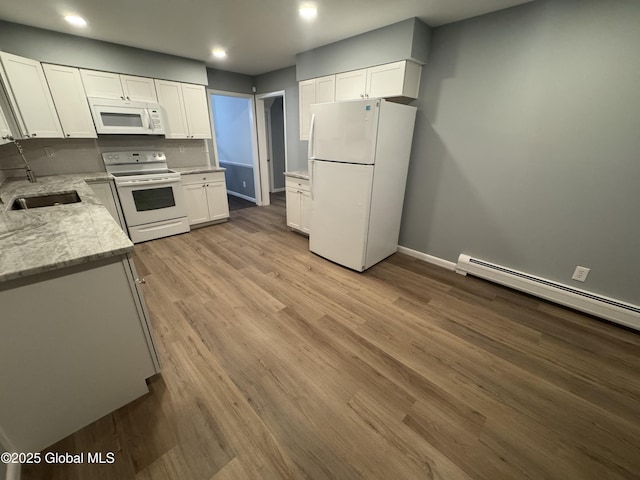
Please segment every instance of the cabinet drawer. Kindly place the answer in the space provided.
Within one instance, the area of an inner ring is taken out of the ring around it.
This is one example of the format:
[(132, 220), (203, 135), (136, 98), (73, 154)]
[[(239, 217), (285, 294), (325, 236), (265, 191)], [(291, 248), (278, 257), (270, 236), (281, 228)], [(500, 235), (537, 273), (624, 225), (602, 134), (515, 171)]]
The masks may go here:
[(301, 179), (289, 177), (287, 177), (285, 185), (287, 189), (303, 190), (309, 192), (310, 188), (309, 181), (305, 179)]
[(198, 183), (217, 182), (224, 182), (225, 180), (224, 172), (208, 172), (204, 173), (181, 175), (181, 181), (183, 185)]

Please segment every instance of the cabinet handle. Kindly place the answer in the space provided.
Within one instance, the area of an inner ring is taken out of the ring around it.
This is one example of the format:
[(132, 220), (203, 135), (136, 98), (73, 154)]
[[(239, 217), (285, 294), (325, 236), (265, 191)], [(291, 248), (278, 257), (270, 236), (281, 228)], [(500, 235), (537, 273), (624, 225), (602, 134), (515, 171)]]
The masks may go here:
[(124, 96), (120, 96), (121, 99), (124, 100), (125, 100), (125, 97)]
[(66, 137), (70, 137), (71, 135), (67, 133), (66, 136)]
[(34, 133), (30, 136), (34, 137), (38, 134)]
[(130, 100), (130, 97), (129, 96), (125, 97), (128, 99), (126, 100)]
[(135, 280), (136, 285), (137, 284), (146, 284), (146, 279), (144, 278), (141, 279), (137, 278)]

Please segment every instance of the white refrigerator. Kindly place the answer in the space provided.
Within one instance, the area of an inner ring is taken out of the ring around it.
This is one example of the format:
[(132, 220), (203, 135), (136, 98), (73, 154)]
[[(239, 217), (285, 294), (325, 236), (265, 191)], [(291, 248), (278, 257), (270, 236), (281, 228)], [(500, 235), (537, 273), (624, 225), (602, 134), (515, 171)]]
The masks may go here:
[(374, 98), (354, 101), (318, 104), (311, 105), (311, 121), (309, 141), (309, 171), (311, 202), (309, 246), (311, 251), (336, 263), (360, 272), (370, 267), (396, 252), (416, 113), (415, 107)]

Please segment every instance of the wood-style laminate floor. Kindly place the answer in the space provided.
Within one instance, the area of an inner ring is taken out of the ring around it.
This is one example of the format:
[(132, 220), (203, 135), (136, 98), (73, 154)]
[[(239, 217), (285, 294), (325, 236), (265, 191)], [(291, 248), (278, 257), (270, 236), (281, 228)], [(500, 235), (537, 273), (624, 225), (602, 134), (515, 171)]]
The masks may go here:
[(49, 448), (58, 452), (116, 452), (116, 462), (111, 465), (46, 465), (24, 469), (24, 479), (210, 480), (289, 479), (628, 479), (640, 477), (640, 336), (636, 333), (471, 277), (462, 277), (398, 253), (361, 275), (342, 268), (309, 253), (307, 239), (285, 228), (284, 201), (279, 197), (271, 207), (238, 209), (227, 223), (135, 246), (136, 264), (148, 282), (144, 287), (163, 371), (150, 382), (150, 393)]

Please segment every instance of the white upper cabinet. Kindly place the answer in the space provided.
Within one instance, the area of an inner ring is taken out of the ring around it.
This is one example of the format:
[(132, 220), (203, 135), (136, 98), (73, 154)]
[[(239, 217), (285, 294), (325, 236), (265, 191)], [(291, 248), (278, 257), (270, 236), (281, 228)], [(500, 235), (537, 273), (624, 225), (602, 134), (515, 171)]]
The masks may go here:
[(1, 107), (0, 108), (0, 145), (10, 142), (12, 137), (13, 137), (13, 133), (12, 133), (8, 122)]
[(198, 139), (210, 139), (212, 136), (211, 131), (209, 111), (205, 87), (201, 85), (187, 84), (182, 83), (181, 86), (188, 129), (189, 131), (189, 138)]
[(87, 96), (114, 99), (124, 99), (124, 94), (120, 79), (120, 75), (113, 73), (81, 69), (80, 71), (85, 91)]
[(42, 64), (43, 68), (65, 137), (70, 138), (96, 138), (97, 136), (84, 90), (79, 70), (75, 68), (46, 64)]
[(154, 83), (154, 79), (150, 78), (134, 76), (120, 75), (120, 79), (122, 84), (124, 96), (128, 100), (155, 103), (158, 101)]
[(158, 95), (158, 102), (163, 110), (163, 114), (166, 122), (165, 129), (166, 138), (179, 139), (183, 138), (194, 139), (206, 139), (211, 138), (211, 131), (206, 91), (204, 86), (155, 79), (155, 84)]
[(0, 51), (0, 59), (2, 66), (0, 73), (8, 95), (11, 106), (15, 114), (17, 124), (23, 136), (29, 138), (35, 137), (40, 138), (63, 138), (62, 128), (40, 62), (10, 54)]
[(330, 76), (321, 77), (299, 82), (299, 126), (300, 140), (308, 140), (310, 124), (310, 106), (315, 103), (325, 103), (335, 101), (335, 91), (336, 75), (328, 75)]
[(163, 111), (163, 116), (165, 120), (165, 138), (188, 138), (188, 130), (184, 102), (180, 83), (156, 79), (155, 83), (158, 96), (158, 101)]
[(343, 101), (364, 98), (366, 87), (367, 74), (366, 69), (359, 70), (341, 73), (336, 75), (336, 101)]
[(315, 83), (315, 79), (308, 80), (299, 82), (299, 126), (300, 140), (309, 140), (310, 116), (310, 106), (315, 103), (316, 94)]
[(393, 63), (342, 73), (336, 75), (336, 101), (341, 101), (372, 97), (379, 97), (383, 98), (398, 97), (417, 98), (419, 89), (422, 66), (410, 61), (400, 61)]
[(418, 95), (422, 66), (416, 63), (408, 61), (400, 61), (389, 64), (368, 68), (367, 73), (365, 95), (369, 97), (394, 97), (399, 96), (413, 98), (418, 98)]
[(320, 77), (315, 79), (315, 103), (326, 103), (335, 101), (335, 89), (336, 75), (328, 75), (330, 76)]
[(125, 75), (107, 72), (88, 70), (80, 70), (85, 90), (87, 96), (113, 99), (117, 99), (146, 102), (155, 103), (158, 101), (154, 83), (154, 79), (150, 78)]

